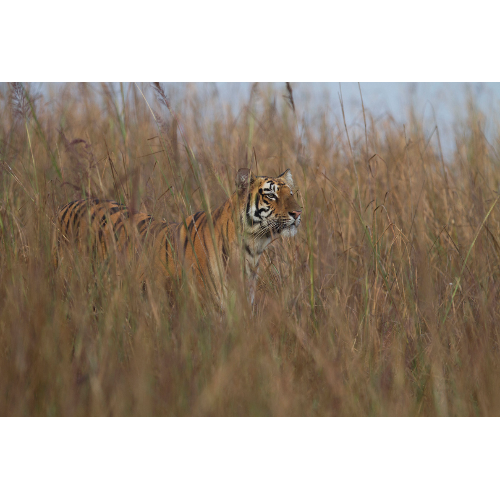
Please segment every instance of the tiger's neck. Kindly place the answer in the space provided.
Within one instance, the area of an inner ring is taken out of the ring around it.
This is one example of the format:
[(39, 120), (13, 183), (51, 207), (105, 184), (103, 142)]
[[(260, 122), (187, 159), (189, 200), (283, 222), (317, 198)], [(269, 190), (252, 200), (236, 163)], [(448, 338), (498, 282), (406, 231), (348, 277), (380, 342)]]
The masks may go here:
[[(226, 218), (224, 231), (228, 242), (231, 247), (238, 245), (238, 235), (242, 236), (243, 249), (246, 260), (251, 268), (257, 269), (260, 258), (263, 253), (272, 240), (271, 235), (268, 234), (258, 237), (253, 234), (258, 233), (257, 226), (252, 226), (246, 212), (247, 200), (238, 198), (238, 194), (236, 191), (220, 208), (212, 212), (212, 218), (214, 221), (218, 219), (221, 213), (226, 213)], [(238, 216), (234, 216), (238, 213)]]
[[(226, 256), (228, 250), (231, 249), (230, 253), (241, 248), (242, 248), (245, 264), (245, 273), (248, 279), (247, 286), (247, 295), (253, 306), (255, 293), (257, 276), (260, 258), (267, 247), (271, 243), (272, 239), (270, 234), (266, 234), (262, 236), (257, 236), (259, 233), (257, 225), (253, 225), (247, 214), (247, 208), (248, 200), (239, 198), (236, 191), (220, 208), (212, 212), (212, 220), (215, 222), (221, 219), (223, 213), (225, 215), (223, 223), (221, 220), (221, 228), (223, 236), (222, 254)], [(241, 241), (242, 247), (240, 247), (239, 241)]]

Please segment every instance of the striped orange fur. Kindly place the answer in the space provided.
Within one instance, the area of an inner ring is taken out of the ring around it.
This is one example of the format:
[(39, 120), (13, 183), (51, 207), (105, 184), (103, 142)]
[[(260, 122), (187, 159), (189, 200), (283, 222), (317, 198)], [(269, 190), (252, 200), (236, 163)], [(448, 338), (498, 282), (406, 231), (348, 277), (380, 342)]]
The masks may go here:
[(128, 252), (132, 246), (131, 242), (136, 235), (141, 242), (151, 246), (147, 253), (152, 265), (167, 278), (179, 277), (183, 269), (191, 272), (208, 288), (217, 287), (218, 277), (226, 270), (230, 262), (241, 257), (240, 250), (244, 252), (245, 271), (249, 280), (248, 289), (249, 298), (253, 302), (256, 276), (261, 255), (274, 238), (280, 235), (294, 237), (301, 220), (301, 209), (294, 197), (293, 179), (289, 170), (277, 177), (255, 176), (247, 169), (239, 169), (236, 178), (236, 192), (218, 208), (210, 213), (198, 212), (188, 217), (182, 223), (169, 223), (157, 220), (144, 213), (131, 214), (127, 208), (113, 201), (89, 200), (73, 201), (62, 208), (57, 216), (55, 258), (62, 242), (75, 244), (77, 249), (89, 249), (99, 258), (105, 258), (112, 250), (121, 253)]

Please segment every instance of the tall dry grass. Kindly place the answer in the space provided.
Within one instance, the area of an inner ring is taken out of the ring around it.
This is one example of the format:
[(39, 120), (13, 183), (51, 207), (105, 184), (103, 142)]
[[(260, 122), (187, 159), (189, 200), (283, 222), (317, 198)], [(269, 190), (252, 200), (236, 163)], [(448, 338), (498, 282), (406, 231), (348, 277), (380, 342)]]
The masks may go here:
[[(484, 118), (471, 100), (465, 112), (466, 119), (456, 133), (454, 154), (445, 157), (441, 150), (439, 128), (428, 134), (410, 107), (404, 129), (389, 116), (377, 120), (360, 104), (359, 123), (354, 128), (340, 115), (332, 126), (325, 115), (294, 99), (292, 88), (254, 85), (245, 105), (235, 110), (222, 103), (214, 87), (177, 86), (163, 95), (149, 85), (102, 85), (70, 84), (38, 89), (31, 85), (0, 85), (0, 415), (500, 415), (499, 308), (500, 206), (496, 204), (500, 179), (498, 144), (486, 141), (483, 131)], [(298, 237), (273, 244), (262, 263), (263, 277), (274, 277), (259, 297), (255, 315), (250, 310), (240, 286), (234, 286), (223, 315), (201, 303), (187, 282), (173, 302), (155, 283), (144, 294), (131, 274), (118, 277), (75, 254), (73, 262), (54, 269), (51, 262), (52, 222), (58, 207), (70, 200), (90, 196), (115, 199), (168, 220), (179, 220), (206, 205), (215, 208), (233, 191), (236, 169), (250, 165), (258, 174), (277, 174), (290, 167), (304, 208)]]

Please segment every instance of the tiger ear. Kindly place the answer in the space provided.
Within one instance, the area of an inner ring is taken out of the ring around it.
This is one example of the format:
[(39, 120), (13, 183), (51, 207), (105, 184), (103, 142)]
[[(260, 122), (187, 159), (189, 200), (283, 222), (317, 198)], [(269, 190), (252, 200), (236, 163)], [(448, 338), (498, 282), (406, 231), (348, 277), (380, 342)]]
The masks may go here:
[(238, 170), (235, 182), (237, 187), (239, 191), (243, 191), (253, 183), (255, 179), (255, 177), (251, 171), (247, 168), (243, 168)]
[(294, 184), (291, 172), (290, 173), (290, 169), (288, 169), (277, 177), (282, 178), (283, 178), (289, 187), (293, 188), (294, 186)]

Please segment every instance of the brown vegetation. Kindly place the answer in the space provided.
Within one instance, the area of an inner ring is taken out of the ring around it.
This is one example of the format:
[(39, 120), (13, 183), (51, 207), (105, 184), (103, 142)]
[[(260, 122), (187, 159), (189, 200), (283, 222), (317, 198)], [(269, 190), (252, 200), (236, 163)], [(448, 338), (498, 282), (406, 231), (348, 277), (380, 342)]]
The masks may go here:
[[(201, 96), (193, 86), (168, 96), (149, 85), (97, 86), (70, 84), (47, 88), (43, 96), (28, 85), (0, 85), (0, 415), (500, 415), (499, 305), (500, 285), (500, 205), (496, 205), (500, 178), (500, 158), (482, 133), (483, 119), (471, 100), (453, 155), (442, 155), (438, 127), (428, 136), (410, 108), (408, 124), (403, 128), (388, 117), (377, 121), (364, 109), (360, 126), (352, 130), (342, 119), (334, 126), (299, 103), (284, 84), (277, 94), (266, 86), (253, 86), (247, 104), (234, 112), (222, 104), (215, 93)], [(144, 293), (130, 272), (120, 277), (78, 255), (55, 270), (51, 261), (53, 221), (58, 207), (71, 200), (89, 196), (116, 200), (170, 221), (178, 221), (207, 204), (215, 208), (233, 191), (236, 170), (247, 165), (260, 174), (276, 175), (290, 167), (303, 205), (302, 224), (296, 238), (274, 242), (260, 266), (269, 278), (253, 315), (239, 285), (227, 301), (224, 314), (201, 303), (190, 283), (184, 283), (173, 302), (160, 286), (152, 285)]]

